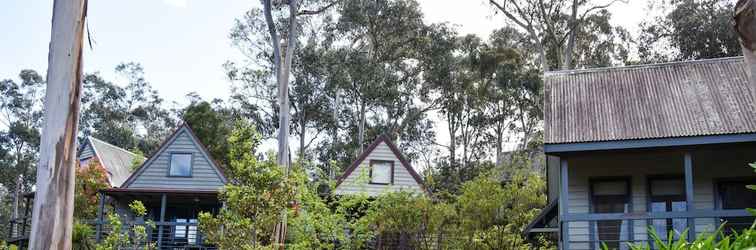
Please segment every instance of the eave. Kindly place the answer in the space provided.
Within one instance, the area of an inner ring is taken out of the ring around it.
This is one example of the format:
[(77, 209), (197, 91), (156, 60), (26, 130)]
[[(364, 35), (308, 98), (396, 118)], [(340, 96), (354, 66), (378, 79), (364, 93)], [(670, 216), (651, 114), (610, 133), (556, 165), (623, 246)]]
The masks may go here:
[(636, 149), (674, 147), (736, 143), (756, 142), (756, 133), (745, 133), (743, 134), (709, 135), (703, 136), (678, 137), (668, 138), (636, 139), (628, 140), (606, 141), (588, 142), (566, 143), (546, 143), (544, 146), (544, 153), (549, 154), (556, 155), (568, 153), (579, 152), (613, 150)]

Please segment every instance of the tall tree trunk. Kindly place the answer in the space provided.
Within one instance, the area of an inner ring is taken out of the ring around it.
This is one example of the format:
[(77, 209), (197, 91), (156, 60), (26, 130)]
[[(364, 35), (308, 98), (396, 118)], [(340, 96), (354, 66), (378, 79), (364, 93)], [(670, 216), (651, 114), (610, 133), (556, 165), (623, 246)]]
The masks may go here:
[(304, 162), (305, 154), (305, 147), (306, 131), (306, 127), (305, 112), (304, 105), (300, 105), (301, 109), (300, 114), (300, 140), (299, 144), (300, 154), (299, 158), (300, 164), (303, 160)]
[[(335, 101), (332, 117), (333, 121), (332, 134), (332, 146), (338, 145), (337, 144), (339, 140), (338, 137), (338, 126), (339, 128), (338, 119), (338, 113), (340, 109), (340, 94), (338, 89), (337, 88), (334, 98), (334, 103)], [(328, 163), (329, 176), (329, 180), (334, 180), (335, 178), (335, 170), (334, 170), (332, 165)]]
[(503, 145), (502, 147), (503, 139), (503, 128), (502, 121), (498, 121), (500, 122), (497, 122), (496, 133), (496, 166), (498, 167), (502, 165), (503, 151)]
[(573, 0), (571, 11), (571, 15), (569, 24), (568, 29), (569, 27), (568, 41), (563, 51), (563, 59), (562, 63), (561, 68), (565, 70), (572, 68), (572, 60), (573, 52), (575, 44), (576, 35), (578, 28), (577, 12), (578, 10), (578, 0)]
[(74, 195), (76, 139), (79, 120), (82, 68), (82, 46), (83, 30), (86, 14), (86, 0), (55, 0), (53, 9), (52, 27), (48, 67), (44, 122), (40, 144), (40, 156), (37, 171), (36, 193), (33, 208), (32, 222), (29, 243), (29, 249), (72, 249), (72, 235)]
[(451, 112), (449, 112), (448, 118), (449, 134), (450, 138), (449, 151), (450, 165), (455, 166), (456, 164), (456, 153), (457, 143), (456, 132), (457, 128), (455, 116), (456, 115)]
[(548, 64), (546, 57), (546, 51), (545, 46), (544, 46), (540, 43), (536, 43), (536, 45), (539, 55), (539, 59), (542, 69), (543, 72), (546, 72), (550, 70)]
[(739, 40), (746, 64), (746, 70), (751, 86), (756, 90), (756, 14), (756, 3), (751, 0), (739, 0), (735, 7), (735, 21), (736, 23), (735, 28), (739, 36)]
[[(14, 194), (13, 209), (11, 219), (15, 220), (19, 219), (19, 208), (21, 197), (23, 193), (22, 190), (23, 174), (17, 177)], [(19, 226), (15, 223), (10, 224), (13, 225), (8, 229), (11, 230), (11, 235), (16, 235), (17, 231), (18, 233)]]
[(360, 111), (359, 117), (360, 115), (360, 120), (358, 130), (358, 151), (356, 157), (360, 155), (362, 152), (364, 148), (365, 129), (366, 123), (366, 114), (365, 110), (366, 108), (366, 104), (364, 100), (363, 99), (360, 103)]
[[(297, 33), (297, 23), (296, 19), (298, 6), (298, 0), (289, 0), (289, 19), (287, 43), (282, 61), (280, 39), (278, 35), (272, 15), (272, 11), (271, 0), (262, 0), (265, 18), (271, 38), (271, 43), (274, 49), (274, 59), (275, 71), (277, 75), (278, 86), (279, 120), (278, 149), (277, 162), (280, 167), (284, 168), (287, 177), (290, 169), (290, 158), (288, 140), (289, 134), (290, 114), (288, 88), (291, 65), (293, 58), (293, 52), (295, 49)], [(281, 220), (276, 226), (274, 235), (272, 240), (276, 243), (279, 248), (283, 249), (286, 235), (286, 211), (281, 211)]]

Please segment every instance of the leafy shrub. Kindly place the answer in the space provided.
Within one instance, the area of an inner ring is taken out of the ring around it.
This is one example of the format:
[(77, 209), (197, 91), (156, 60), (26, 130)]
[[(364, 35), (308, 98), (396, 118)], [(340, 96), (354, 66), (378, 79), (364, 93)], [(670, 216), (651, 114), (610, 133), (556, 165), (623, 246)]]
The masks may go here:
[[(147, 236), (147, 228), (154, 228), (155, 226), (154, 222), (148, 221), (143, 225), (133, 225), (123, 230), (124, 226), (119, 215), (112, 213), (108, 213), (108, 220), (111, 230), (110, 234), (100, 243), (96, 245), (96, 250), (114, 250), (126, 248), (133, 249), (155, 249), (156, 247), (153, 242), (152, 244), (145, 241)], [(146, 215), (146, 208), (141, 201), (135, 200), (128, 205), (132, 212), (137, 217), (142, 217)]]
[(4, 241), (0, 241), (0, 250), (18, 250), (18, 247), (15, 245), (10, 245), (8, 244)]
[[(700, 234), (689, 243), (686, 237), (688, 233), (686, 229), (677, 240), (672, 237), (676, 234), (668, 233), (668, 239), (661, 239), (657, 232), (653, 227), (649, 227), (648, 231), (651, 237), (654, 247), (647, 243), (643, 244), (627, 244), (631, 250), (649, 250), (653, 249), (662, 250), (707, 250), (711, 249), (724, 250), (756, 250), (756, 222), (749, 228), (739, 233), (735, 232), (731, 235), (727, 235), (723, 233), (723, 225), (713, 233), (705, 234)], [(602, 249), (606, 250), (610, 249), (604, 244), (602, 244)]]
[(75, 250), (94, 250), (96, 246), (94, 241), (92, 239), (92, 235), (94, 235), (94, 230), (89, 225), (75, 221), (73, 226), (72, 239), (72, 248)]

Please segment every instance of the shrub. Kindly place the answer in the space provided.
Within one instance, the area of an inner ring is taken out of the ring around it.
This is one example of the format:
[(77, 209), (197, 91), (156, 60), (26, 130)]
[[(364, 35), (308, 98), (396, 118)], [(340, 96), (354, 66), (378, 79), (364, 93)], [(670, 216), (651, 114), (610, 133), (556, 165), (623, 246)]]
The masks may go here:
[[(756, 222), (749, 228), (739, 233), (735, 232), (731, 235), (725, 235), (722, 230), (724, 225), (720, 226), (714, 233), (704, 234), (699, 234), (696, 238), (689, 242), (686, 237), (687, 235), (687, 229), (682, 233), (678, 239), (673, 238), (674, 233), (669, 233), (668, 239), (661, 239), (654, 228), (650, 227), (648, 231), (651, 237), (654, 247), (647, 243), (643, 244), (627, 244), (631, 250), (649, 250), (653, 249), (662, 250), (707, 250), (711, 249), (724, 250), (756, 250)], [(602, 249), (606, 250), (610, 249), (604, 244), (602, 244)]]

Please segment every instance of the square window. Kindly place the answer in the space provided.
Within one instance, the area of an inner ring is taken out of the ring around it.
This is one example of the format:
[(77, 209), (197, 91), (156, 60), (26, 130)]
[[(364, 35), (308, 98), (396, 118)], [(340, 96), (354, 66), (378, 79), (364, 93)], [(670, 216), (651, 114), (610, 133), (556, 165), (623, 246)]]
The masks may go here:
[(371, 172), (370, 176), (371, 178), (370, 184), (391, 184), (393, 179), (393, 162), (389, 161), (370, 161)]
[(185, 176), (183, 177), (191, 176), (191, 172), (192, 154), (171, 154), (170, 165), (169, 176)]

